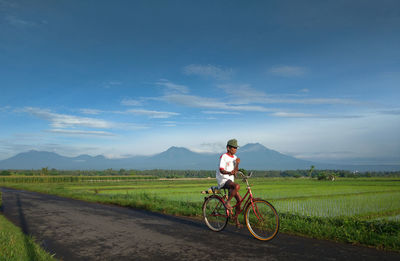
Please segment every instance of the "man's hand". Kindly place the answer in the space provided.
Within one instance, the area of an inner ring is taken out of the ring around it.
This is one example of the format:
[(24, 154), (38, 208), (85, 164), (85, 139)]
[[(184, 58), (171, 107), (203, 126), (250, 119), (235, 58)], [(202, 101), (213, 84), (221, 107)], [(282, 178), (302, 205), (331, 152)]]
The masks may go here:
[(240, 162), (240, 158), (237, 158), (236, 160), (236, 164), (239, 164)]
[(238, 171), (239, 170), (235, 169), (231, 172), (231, 175), (234, 175), (236, 178), (236, 175)]

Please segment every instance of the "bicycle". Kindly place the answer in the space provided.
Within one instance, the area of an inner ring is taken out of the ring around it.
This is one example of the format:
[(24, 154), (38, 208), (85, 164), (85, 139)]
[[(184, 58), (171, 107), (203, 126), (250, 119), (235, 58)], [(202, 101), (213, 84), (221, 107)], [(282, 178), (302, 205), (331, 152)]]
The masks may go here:
[[(202, 209), (204, 220), (207, 226), (213, 231), (218, 232), (223, 230), (226, 226), (230, 217), (233, 215), (233, 209), (240, 205), (239, 213), (234, 213), (238, 216), (244, 211), (244, 217), (247, 228), (249, 231), (257, 240), (268, 241), (272, 239), (278, 234), (279, 228), (279, 216), (273, 205), (267, 201), (259, 198), (254, 198), (248, 180), (251, 177), (252, 173), (246, 177), (240, 170), (239, 172), (247, 186), (247, 192), (240, 202), (237, 202), (235, 206), (233, 206), (231, 211), (227, 208), (226, 203), (227, 197), (225, 189), (223, 194), (222, 190), (212, 189), (212, 196), (205, 197)], [(245, 202), (243, 208), (242, 207), (242, 202)]]

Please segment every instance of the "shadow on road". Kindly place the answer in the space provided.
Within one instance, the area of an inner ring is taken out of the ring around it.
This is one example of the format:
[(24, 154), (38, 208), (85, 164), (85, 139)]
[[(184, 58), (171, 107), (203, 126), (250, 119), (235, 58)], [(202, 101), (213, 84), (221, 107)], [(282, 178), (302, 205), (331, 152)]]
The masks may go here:
[[(19, 220), (20, 226), (22, 230), (22, 231), (25, 235), (29, 236), (29, 231), (28, 226), (25, 219), (25, 216), (22, 209), (22, 204), (20, 198), (20, 197), (17, 193), (17, 203)], [(24, 242), (25, 248), (29, 257), (32, 259), (30, 260), (39, 260), (37, 255), (35, 251), (35, 247), (33, 243), (30, 241), (28, 237), (24, 237)]]

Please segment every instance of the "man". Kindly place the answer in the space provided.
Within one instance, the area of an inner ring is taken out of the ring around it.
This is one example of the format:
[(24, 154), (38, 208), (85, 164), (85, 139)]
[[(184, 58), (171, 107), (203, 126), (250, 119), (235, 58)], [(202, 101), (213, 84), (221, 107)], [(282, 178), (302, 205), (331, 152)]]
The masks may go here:
[[(238, 166), (240, 162), (240, 158), (235, 155), (237, 151), (238, 145), (236, 139), (232, 139), (227, 142), (227, 152), (221, 155), (218, 169), (216, 173), (216, 178), (220, 189), (228, 189), (229, 193), (228, 200), (227, 198), (226, 204), (227, 208), (231, 210), (232, 208), (230, 201), (234, 196), (236, 200), (239, 203), (242, 199), (239, 193), (240, 185), (234, 182), (234, 178), (238, 170)], [(236, 221), (236, 225), (239, 227), (241, 226), (237, 219), (237, 216), (240, 210), (240, 205), (236, 205), (236, 214), (233, 219)]]

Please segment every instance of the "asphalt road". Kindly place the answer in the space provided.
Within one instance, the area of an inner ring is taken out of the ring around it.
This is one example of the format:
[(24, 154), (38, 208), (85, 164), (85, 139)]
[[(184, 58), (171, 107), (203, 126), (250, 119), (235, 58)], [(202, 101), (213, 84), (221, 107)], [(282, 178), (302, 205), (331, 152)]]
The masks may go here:
[(230, 225), (222, 232), (212, 232), (201, 221), (190, 219), (159, 214), (146, 211), (107, 205), (90, 203), (49, 195), (9, 189), (2, 189), (3, 195), (2, 213), (16, 225), (20, 226), (25, 233), (33, 235), (37, 242), (58, 259), (65, 260), (217, 260), (396, 260), (400, 260), (400, 253), (380, 251), (365, 247), (351, 245), (280, 234), (273, 240), (269, 242), (264, 242), (254, 239), (246, 229), (237, 230), (234, 226)]

